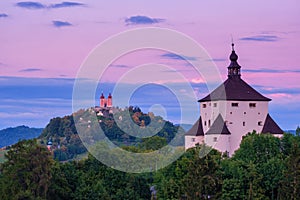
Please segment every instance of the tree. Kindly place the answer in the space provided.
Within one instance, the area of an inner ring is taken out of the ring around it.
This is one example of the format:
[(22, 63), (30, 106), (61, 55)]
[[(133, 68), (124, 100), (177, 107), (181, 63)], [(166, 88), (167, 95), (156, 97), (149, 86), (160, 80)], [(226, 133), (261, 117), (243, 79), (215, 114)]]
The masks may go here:
[[(221, 190), (221, 178), (218, 174), (219, 166), (221, 159), (221, 153), (216, 150), (211, 148), (204, 145), (199, 146), (194, 147), (196, 148), (189, 149), (187, 153), (192, 153), (192, 159), (190, 159), (188, 164), (187, 173), (183, 180), (183, 185), (185, 194), (186, 194), (188, 199), (217, 199)], [(203, 157), (200, 156), (201, 153), (205, 153)]]
[(158, 136), (152, 136), (154, 137), (146, 138), (142, 139), (142, 141), (139, 145), (139, 148), (142, 150), (153, 150), (151, 151), (157, 150), (165, 146), (166, 145), (167, 145), (166, 139)]
[(292, 145), (291, 153), (288, 157), (286, 161), (286, 166), (287, 168), (284, 174), (284, 178), (282, 181), (281, 194), (281, 198), (284, 199), (289, 199), (293, 200), (300, 199), (300, 151), (299, 144), (295, 142)]
[(222, 198), (225, 199), (277, 199), (279, 195), (280, 180), (283, 178), (283, 172), (285, 168), (284, 163), (284, 154), (290, 151), (289, 143), (293, 139), (285, 135), (282, 140), (269, 134), (260, 134), (252, 133), (244, 137), (240, 145), (240, 148), (234, 153), (233, 157), (222, 162), (223, 177)]
[(296, 130), (296, 136), (300, 136), (300, 127), (298, 126)]
[[(221, 158), (220, 152), (203, 145), (194, 148), (188, 149), (178, 160), (166, 167), (160, 170), (154, 174), (154, 185), (156, 186), (158, 199), (179, 199), (183, 198), (192, 199), (215, 199), (219, 198), (219, 194), (221, 191), (221, 176), (219, 176), (218, 171)], [(206, 153), (202, 156), (202, 153)]]
[(47, 199), (52, 200), (68, 199), (72, 199), (79, 177), (76, 172), (75, 165), (74, 163), (68, 163), (62, 164), (58, 162), (56, 162), (52, 168), (51, 173), (51, 181), (48, 192), (47, 193)]
[(53, 161), (49, 152), (44, 146), (38, 145), (36, 140), (24, 140), (12, 146), (10, 150), (6, 156), (7, 161), (1, 166), (1, 172), (2, 174), (1, 181), (4, 187), (1, 188), (0, 199), (45, 199), (49, 187), (51, 176), (51, 168)]

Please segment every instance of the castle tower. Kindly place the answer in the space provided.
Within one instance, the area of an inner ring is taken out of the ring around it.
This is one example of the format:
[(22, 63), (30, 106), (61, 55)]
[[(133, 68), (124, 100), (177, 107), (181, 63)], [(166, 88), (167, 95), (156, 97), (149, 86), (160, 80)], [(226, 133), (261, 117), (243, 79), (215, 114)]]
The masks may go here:
[(268, 103), (272, 100), (262, 95), (245, 82), (241, 77), (241, 66), (237, 63), (238, 57), (234, 49), (234, 44), (232, 44), (232, 51), (230, 57), (230, 64), (228, 67), (228, 77), (226, 81), (205, 97), (199, 100), (200, 104), (200, 117), (192, 129), (187, 132), (185, 138), (185, 148), (187, 149), (204, 140), (206, 144), (215, 148), (222, 152), (227, 152), (231, 155), (238, 149), (243, 136), (254, 130), (259, 133), (270, 133), (276, 136), (280, 136), (284, 133), (271, 117), (268, 112)]

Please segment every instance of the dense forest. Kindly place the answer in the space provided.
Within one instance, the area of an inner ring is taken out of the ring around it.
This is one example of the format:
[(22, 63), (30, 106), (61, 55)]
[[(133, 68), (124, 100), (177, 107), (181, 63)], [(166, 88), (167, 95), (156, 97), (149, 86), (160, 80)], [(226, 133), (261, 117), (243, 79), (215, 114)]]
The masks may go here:
[[(126, 173), (115, 170), (106, 166), (90, 155), (81, 161), (59, 162), (54, 160), (50, 152), (35, 140), (22, 141), (12, 146), (6, 156), (8, 160), (1, 165), (0, 184), (0, 199), (156, 199), (199, 199), (300, 199), (300, 132), (298, 128), (297, 135), (286, 134), (281, 138), (276, 138), (271, 135), (251, 133), (244, 137), (240, 146), (233, 156), (229, 158), (219, 152), (204, 145), (200, 145), (186, 151), (179, 159), (163, 169), (150, 173)], [(142, 152), (150, 150), (138, 149)]]

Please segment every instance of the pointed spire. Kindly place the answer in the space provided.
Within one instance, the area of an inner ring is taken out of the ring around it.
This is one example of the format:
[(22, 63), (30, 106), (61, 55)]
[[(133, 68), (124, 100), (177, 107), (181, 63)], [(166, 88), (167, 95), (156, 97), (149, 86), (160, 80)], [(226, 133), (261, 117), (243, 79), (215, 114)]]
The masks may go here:
[(232, 52), (229, 58), (230, 58), (231, 63), (230, 64), (228, 68), (228, 76), (229, 78), (236, 77), (240, 78), (241, 74), (240, 72), (241, 66), (237, 63), (238, 57), (238, 56), (235, 52), (234, 48), (234, 44), (232, 41)]
[(102, 93), (100, 97), (100, 99), (104, 99), (105, 98), (102, 90)]

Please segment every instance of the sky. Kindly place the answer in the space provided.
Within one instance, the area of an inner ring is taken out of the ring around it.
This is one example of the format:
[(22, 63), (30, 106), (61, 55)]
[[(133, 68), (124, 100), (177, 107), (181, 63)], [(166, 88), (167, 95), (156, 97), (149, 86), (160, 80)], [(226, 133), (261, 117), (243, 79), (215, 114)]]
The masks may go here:
[[(0, 1), (0, 129), (24, 124), (33, 127), (45, 127), (51, 118), (72, 114), (72, 95), (74, 83), (80, 69), (91, 53), (100, 44), (117, 34), (137, 28), (154, 27), (170, 29), (184, 34), (202, 46), (217, 68), (223, 81), (226, 79), (232, 40), (235, 44), (235, 50), (239, 57), (238, 61), (242, 68), (242, 78), (262, 94), (272, 99), (269, 105), (269, 111), (271, 115), (283, 130), (295, 129), (300, 123), (300, 66), (299, 62), (300, 38), (300, 2), (296, 0), (269, 0), (261, 1), (255, 0), (201, 1), (197, 0), (183, 1), (178, 0), (150, 1), (141, 0), (119, 1), (54, 1)], [(164, 50), (146, 49), (127, 53), (112, 61), (101, 78), (95, 94), (96, 100), (103, 91), (106, 96), (113, 91), (117, 81), (137, 66), (149, 63), (158, 63), (171, 68), (183, 75), (193, 88), (194, 94), (189, 93), (184, 88), (181, 81), (172, 77), (172, 70), (164, 70), (156, 73), (157, 77), (169, 77), (172, 81), (172, 85), (182, 92), (183, 97), (195, 97), (199, 99), (207, 95), (208, 91), (205, 81), (205, 77), (201, 77), (193, 68), (188, 61), (200, 59), (194, 55), (183, 55), (179, 56)], [(177, 123), (179, 119), (181, 104), (175, 95), (157, 81), (139, 88), (133, 93), (128, 104), (138, 105), (146, 112), (155, 104), (164, 105), (167, 119)], [(199, 109), (189, 109), (190, 117), (184, 118), (183, 123), (193, 123), (199, 116)], [(135, 78), (130, 82), (121, 82), (124, 88), (136, 82)], [(146, 72), (141, 77), (149, 77)], [(116, 50), (122, 44), (116, 44)]]

